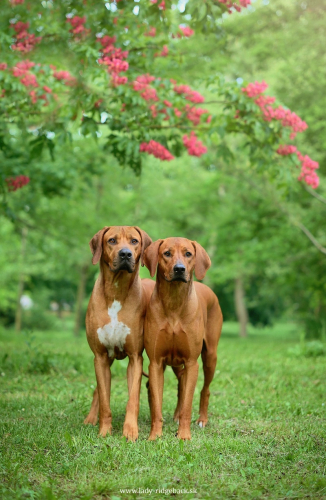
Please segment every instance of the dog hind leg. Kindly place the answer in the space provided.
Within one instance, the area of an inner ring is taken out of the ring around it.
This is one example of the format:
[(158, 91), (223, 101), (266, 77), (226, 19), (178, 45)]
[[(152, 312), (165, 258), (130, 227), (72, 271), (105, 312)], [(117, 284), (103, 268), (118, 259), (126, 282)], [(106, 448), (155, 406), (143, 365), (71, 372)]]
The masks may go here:
[(184, 368), (183, 366), (179, 366), (177, 367), (172, 367), (173, 371), (175, 374), (178, 380), (178, 387), (177, 398), (178, 396), (177, 405), (174, 414), (173, 418), (175, 422), (179, 423), (180, 414), (181, 410), (182, 402), (184, 395), (184, 382), (185, 380), (183, 376), (184, 372)]

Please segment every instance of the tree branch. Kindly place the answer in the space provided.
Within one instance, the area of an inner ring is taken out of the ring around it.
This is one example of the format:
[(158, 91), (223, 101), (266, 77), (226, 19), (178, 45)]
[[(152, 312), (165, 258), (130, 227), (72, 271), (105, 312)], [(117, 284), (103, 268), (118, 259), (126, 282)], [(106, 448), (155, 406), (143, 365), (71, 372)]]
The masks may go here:
[(310, 194), (320, 201), (321, 202), (325, 204), (326, 204), (326, 198), (323, 197), (317, 193), (311, 188), (308, 186), (304, 186), (305, 190)]
[(294, 224), (298, 226), (301, 230), (309, 239), (318, 250), (322, 253), (326, 255), (326, 248), (321, 245), (312, 234), (302, 223), (295, 221), (293, 221)]

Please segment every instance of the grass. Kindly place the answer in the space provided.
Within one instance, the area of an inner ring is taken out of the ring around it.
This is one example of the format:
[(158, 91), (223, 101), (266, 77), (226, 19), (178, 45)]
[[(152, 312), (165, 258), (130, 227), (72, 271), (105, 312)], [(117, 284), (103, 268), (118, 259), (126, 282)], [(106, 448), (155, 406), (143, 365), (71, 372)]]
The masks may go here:
[[(71, 333), (64, 331), (20, 335), (8, 330), (0, 333), (1, 403), (0, 407), (1, 443), (0, 470), (0, 497), (4, 499), (85, 499), (164, 498), (173, 496), (178, 498), (255, 499), (307, 498), (316, 499), (326, 498), (326, 464), (325, 441), (326, 432), (325, 357), (321, 349), (314, 355), (301, 348), (295, 325), (280, 325), (270, 330), (251, 330), (248, 339), (238, 339), (236, 325), (225, 324), (221, 340), (217, 372), (211, 387), (210, 422), (204, 431), (192, 423), (192, 442), (181, 442), (175, 438), (177, 427), (172, 418), (176, 400), (176, 381), (171, 369), (166, 370), (163, 407), (164, 423), (164, 437), (156, 442), (148, 442), (150, 419), (144, 380), (142, 386), (139, 422), (141, 438), (135, 443), (128, 443), (121, 437), (127, 397), (126, 360), (114, 363), (112, 395), (113, 435), (104, 439), (97, 437), (98, 429), (81, 423), (88, 411), (95, 379), (91, 352), (84, 337), (74, 339)], [(202, 380), (201, 372), (193, 406), (193, 422), (196, 417)], [(127, 488), (134, 489), (136, 493), (120, 491)], [(189, 493), (177, 493), (186, 489)]]

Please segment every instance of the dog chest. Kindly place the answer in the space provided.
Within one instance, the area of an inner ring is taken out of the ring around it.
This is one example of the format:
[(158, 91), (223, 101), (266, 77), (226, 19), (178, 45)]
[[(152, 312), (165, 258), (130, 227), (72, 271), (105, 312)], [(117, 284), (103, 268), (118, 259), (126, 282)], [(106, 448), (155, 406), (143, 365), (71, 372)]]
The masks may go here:
[(130, 328), (125, 324), (118, 319), (118, 314), (122, 307), (119, 301), (114, 300), (114, 301), (110, 308), (108, 308), (108, 315), (111, 321), (102, 327), (97, 329), (98, 338), (101, 343), (107, 348), (109, 356), (113, 356), (116, 347), (122, 352), (126, 341), (127, 334), (130, 334)]

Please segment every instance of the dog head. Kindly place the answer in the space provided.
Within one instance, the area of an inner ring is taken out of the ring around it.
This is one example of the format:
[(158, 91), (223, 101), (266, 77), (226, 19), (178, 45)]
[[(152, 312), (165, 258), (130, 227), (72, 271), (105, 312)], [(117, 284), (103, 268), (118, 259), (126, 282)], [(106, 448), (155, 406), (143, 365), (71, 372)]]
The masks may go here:
[(152, 277), (154, 276), (157, 268), (159, 274), (168, 282), (190, 282), (194, 271), (197, 279), (202, 280), (211, 264), (210, 258), (207, 253), (201, 245), (195, 241), (192, 241), (185, 238), (168, 238), (163, 240), (157, 240), (150, 245), (145, 252), (144, 257), (144, 261), (145, 265), (149, 270)]
[(92, 263), (96, 265), (101, 258), (107, 264), (112, 272), (125, 271), (129, 273), (133, 273), (140, 259), (142, 267), (144, 265), (143, 260), (144, 251), (150, 245), (152, 241), (145, 231), (136, 226), (112, 226), (110, 227), (105, 227), (96, 233), (91, 240), (89, 244), (93, 255)]

